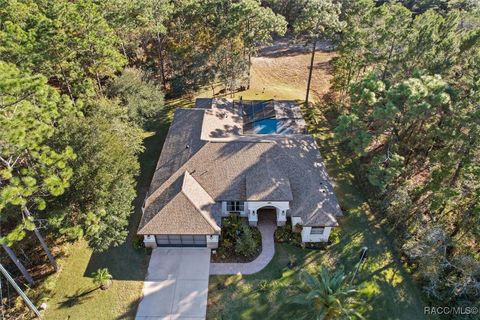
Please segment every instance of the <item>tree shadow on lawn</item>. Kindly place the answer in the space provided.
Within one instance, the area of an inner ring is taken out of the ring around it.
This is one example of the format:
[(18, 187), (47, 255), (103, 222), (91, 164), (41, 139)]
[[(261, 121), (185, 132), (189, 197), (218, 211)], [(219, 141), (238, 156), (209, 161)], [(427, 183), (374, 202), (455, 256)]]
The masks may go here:
[(401, 262), (396, 251), (388, 241), (383, 231), (377, 224), (368, 220), (367, 213), (363, 210), (351, 210), (350, 216), (340, 221), (341, 228), (341, 235), (339, 243), (329, 248), (330, 253), (338, 256), (338, 265), (343, 266), (345, 272), (348, 276), (347, 281), (350, 282), (360, 259), (360, 251), (363, 246), (368, 247), (367, 256), (354, 281), (354, 285), (358, 285), (359, 289), (363, 294), (363, 298), (366, 299), (364, 315), (368, 319), (423, 319), (422, 298), (418, 288), (413, 282), (410, 275)]
[[(331, 137), (325, 137), (319, 144), (324, 157), (327, 170), (332, 173), (335, 190), (344, 212), (344, 217), (339, 219), (340, 227), (340, 243), (332, 246), (328, 249), (339, 257), (339, 263), (345, 267), (345, 272), (350, 273), (349, 282), (360, 257), (360, 251), (363, 246), (368, 247), (367, 258), (354, 282), (365, 288), (361, 290), (367, 291), (369, 308), (365, 312), (366, 319), (377, 319), (381, 318), (390, 319), (423, 319), (423, 296), (399, 258), (399, 253), (392, 241), (391, 236), (384, 227), (386, 222), (382, 218), (375, 214), (361, 191), (361, 186), (355, 176), (356, 169), (354, 163), (345, 158), (340, 145)], [(325, 121), (321, 124), (331, 129), (331, 124)]]
[(338, 255), (340, 264), (345, 266), (345, 272), (349, 273), (349, 282), (360, 258), (360, 251), (363, 246), (368, 246), (367, 257), (360, 270), (354, 283), (358, 285), (361, 291), (365, 291), (369, 307), (364, 314), (367, 319), (376, 319), (380, 318), (391, 319), (417, 318), (422, 319), (421, 315), (423, 314), (422, 305), (423, 297), (420, 293), (418, 288), (405, 268), (399, 258), (399, 253), (388, 239), (378, 220), (371, 213), (368, 204), (364, 203), (356, 208), (352, 208), (348, 211), (348, 215), (340, 221), (341, 229), (341, 236), (340, 243), (329, 248)]
[[(311, 54), (312, 48), (311, 44), (306, 45), (304, 42), (295, 42), (291, 36), (285, 36), (277, 39), (271, 45), (261, 48), (258, 57), (275, 58), (281, 58), (299, 56), (297, 55)], [(332, 50), (332, 44), (328, 41), (318, 41), (316, 47), (316, 52), (327, 52)]]
[(82, 290), (84, 291), (78, 290), (75, 294), (69, 295), (67, 295), (64, 300), (59, 303), (59, 308), (63, 309), (64, 308), (70, 308), (77, 305), (84, 303), (87, 300), (91, 299), (93, 297), (89, 295), (100, 288), (98, 287), (88, 290)]
[(144, 281), (149, 259), (146, 253), (146, 249), (138, 249), (134, 248), (134, 241), (139, 241), (136, 235), (137, 228), (141, 218), (142, 212), (141, 208), (148, 190), (165, 138), (168, 129), (169, 115), (173, 109), (166, 107), (154, 128), (152, 127), (151, 135), (147, 136), (144, 140), (145, 151), (139, 156), (140, 166), (140, 173), (137, 179), (136, 193), (137, 195), (133, 202), (134, 210), (130, 218), (128, 227), (129, 233), (125, 242), (118, 246), (109, 248), (102, 252), (93, 252), (83, 275), (88, 277), (99, 268), (107, 268), (115, 280), (123, 280)]

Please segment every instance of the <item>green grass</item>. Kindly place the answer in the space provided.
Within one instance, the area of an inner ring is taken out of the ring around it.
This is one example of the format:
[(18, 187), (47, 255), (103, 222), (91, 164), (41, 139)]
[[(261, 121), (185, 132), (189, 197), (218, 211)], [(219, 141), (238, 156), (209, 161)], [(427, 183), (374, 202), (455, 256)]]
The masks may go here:
[[(185, 102), (179, 99), (167, 104), (164, 115), (150, 132), (146, 132), (144, 142), (145, 150), (140, 157), (141, 171), (137, 179), (137, 196), (133, 204), (135, 208), (130, 220), (129, 228), (130, 234), (124, 244), (101, 253), (94, 253), (83, 241), (68, 245), (64, 248), (66, 256), (60, 260), (61, 271), (47, 279), (45, 285), (52, 293), (45, 316), (49, 320), (62, 320), (69, 319), (73, 320), (96, 319), (133, 319), (142, 293), (142, 289), (148, 263), (148, 257), (142, 249), (135, 249), (132, 244), (141, 214), (141, 206), (150, 183), (156, 164), (172, 115), (172, 111), (179, 105), (185, 105)], [(106, 291), (95, 290), (96, 286), (92, 282), (91, 273), (106, 266), (113, 277), (113, 286)]]

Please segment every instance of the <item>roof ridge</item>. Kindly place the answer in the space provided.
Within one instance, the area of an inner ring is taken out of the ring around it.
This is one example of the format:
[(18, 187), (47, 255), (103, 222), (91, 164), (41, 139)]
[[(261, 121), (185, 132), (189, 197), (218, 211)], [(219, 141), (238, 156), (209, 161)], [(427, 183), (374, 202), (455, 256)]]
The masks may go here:
[(188, 200), (197, 210), (202, 216), (210, 225), (214, 230), (219, 231), (221, 230), (219, 226), (217, 224), (214, 219), (206, 215), (204, 211), (193, 201), (191, 197), (185, 189), (185, 184), (187, 183), (187, 179), (191, 178), (194, 183), (199, 186), (208, 197), (210, 199), (208, 199), (211, 205), (215, 204), (214, 200), (195, 178), (186, 170), (185, 169), (184, 176), (184, 177), (181, 190), (180, 192), (184, 194)]
[(204, 111), (207, 109), (203, 108), (199, 108), (195, 107), (187, 108), (183, 107), (179, 107), (175, 109), (175, 111), (180, 110), (189, 110), (200, 111)]

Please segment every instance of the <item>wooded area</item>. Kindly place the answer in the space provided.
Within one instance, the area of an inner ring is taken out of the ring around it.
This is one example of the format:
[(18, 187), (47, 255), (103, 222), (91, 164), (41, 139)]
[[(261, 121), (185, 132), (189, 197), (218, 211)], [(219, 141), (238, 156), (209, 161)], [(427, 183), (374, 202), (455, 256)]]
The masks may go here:
[[(388, 220), (392, 237), (420, 286), (432, 302), (471, 307), (479, 304), (480, 290), (480, 8), (475, 0), (372, 1), (324, 0), (105, 0), (0, 0), (0, 243), (12, 261), (19, 252), (33, 252), (31, 237), (36, 248), (41, 245), (48, 259), (34, 258), (31, 265), (49, 263), (57, 270), (55, 260), (42, 235), (53, 245), (58, 238), (70, 240), (85, 239), (94, 250), (101, 251), (124, 242), (131, 213), (144, 135), (154, 124), (164, 108), (164, 100), (210, 90), (215, 94), (226, 94), (246, 89), (250, 86), (251, 59), (277, 36), (288, 36), (312, 47), (312, 67), (316, 42), (327, 39), (333, 42), (337, 55), (333, 63), (332, 90), (319, 105), (309, 107), (314, 113), (328, 108), (336, 124), (335, 137), (343, 143), (346, 155), (358, 163), (358, 178), (380, 218)], [(32, 286), (35, 281), (21, 264), (16, 266)]]
[(480, 143), (479, 136), (480, 114), (479, 103), (480, 57), (478, 13), (448, 9), (429, 10), (416, 14), (401, 4), (389, 3), (376, 7), (372, 1), (359, 1), (344, 7), (346, 26), (339, 41), (334, 75), (333, 88), (338, 95), (335, 107), (339, 114), (336, 134), (358, 163), (360, 177), (380, 217), (388, 219), (396, 242), (426, 294), (434, 301), (443, 305), (477, 305), (480, 291), (480, 227)]

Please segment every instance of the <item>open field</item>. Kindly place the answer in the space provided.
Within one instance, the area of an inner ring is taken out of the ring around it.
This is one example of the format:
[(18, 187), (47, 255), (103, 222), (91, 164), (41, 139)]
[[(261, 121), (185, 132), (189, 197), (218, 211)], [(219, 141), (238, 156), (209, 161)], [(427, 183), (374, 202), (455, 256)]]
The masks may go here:
[[(250, 89), (248, 90), (235, 93), (234, 98), (257, 99), (283, 99), (304, 101), (306, 91), (311, 54), (307, 52), (289, 51), (290, 52), (275, 51), (266, 53), (261, 56), (252, 58), (251, 83)], [(322, 94), (328, 91), (331, 78), (331, 68), (329, 62), (336, 55), (332, 52), (325, 52), (317, 51), (315, 57), (312, 78), (310, 101), (317, 101)], [(198, 95), (198, 97), (211, 97), (212, 91), (206, 91)]]

